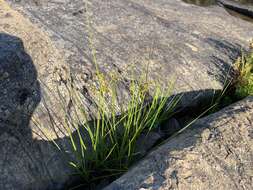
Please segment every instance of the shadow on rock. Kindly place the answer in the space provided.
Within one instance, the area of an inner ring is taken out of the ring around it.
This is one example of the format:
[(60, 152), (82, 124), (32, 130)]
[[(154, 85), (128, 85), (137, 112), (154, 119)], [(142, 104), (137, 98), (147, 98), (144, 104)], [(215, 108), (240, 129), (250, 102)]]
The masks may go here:
[[(230, 63), (234, 63), (238, 57), (240, 57), (242, 51), (246, 51), (246, 50), (242, 48), (239, 44), (230, 42), (229, 41), (212, 38), (208, 38), (204, 40), (221, 54), (217, 55), (212, 55), (210, 56), (211, 60), (211, 62), (215, 67), (213, 68), (216, 68), (214, 72), (208, 72), (208, 74), (213, 75), (221, 84), (225, 84), (223, 83), (229, 81), (225, 81), (230, 78), (232, 73), (233, 73), (232, 64)], [(222, 55), (226, 55), (227, 57), (222, 56)]]
[(54, 182), (53, 178), (56, 179), (60, 175), (64, 176), (64, 174), (60, 174), (62, 166), (62, 161), (56, 161), (60, 160), (51, 143), (44, 141), (33, 140), (33, 135), (31, 127), (29, 125), (32, 115), (39, 103), (41, 99), (40, 85), (37, 79), (37, 71), (30, 56), (26, 53), (21, 39), (4, 33), (0, 33), (0, 117), (0, 140), (1, 144), (0, 151), (0, 189), (17, 190), (61, 189), (57, 186), (58, 182)]

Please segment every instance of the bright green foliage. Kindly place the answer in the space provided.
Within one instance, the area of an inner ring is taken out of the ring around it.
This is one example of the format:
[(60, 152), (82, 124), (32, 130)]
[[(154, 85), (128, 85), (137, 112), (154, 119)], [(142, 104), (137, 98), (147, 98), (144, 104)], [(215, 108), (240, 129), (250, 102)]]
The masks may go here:
[[(107, 178), (115, 177), (127, 171), (131, 164), (142, 156), (136, 149), (137, 141), (141, 135), (147, 134), (161, 123), (171, 117), (174, 112), (176, 105), (180, 101), (181, 95), (173, 95), (174, 82), (169, 83), (166, 88), (162, 88), (159, 84), (152, 84), (147, 81), (147, 72), (138, 80), (130, 79), (128, 96), (127, 100), (123, 101), (119, 98), (120, 90), (117, 85), (122, 82), (120, 78), (113, 75), (107, 77), (97, 69), (97, 82), (90, 89), (93, 94), (93, 101), (96, 106), (94, 110), (87, 110), (83, 100), (84, 98), (76, 88), (76, 86), (71, 79), (66, 86), (68, 93), (69, 100), (67, 101), (58, 89), (58, 96), (60, 100), (64, 114), (64, 118), (58, 118), (53, 116), (53, 110), (46, 109), (50, 117), (51, 127), (55, 133), (56, 138), (58, 136), (56, 131), (60, 129), (65, 131), (65, 136), (68, 136), (70, 149), (64, 148), (49, 136), (52, 134), (42, 131), (43, 135), (55, 145), (61, 151), (67, 156), (70, 166), (74, 168), (77, 174), (82, 177), (85, 184), (92, 184), (102, 179)], [(33, 120), (39, 128), (43, 130), (44, 128), (40, 122)], [(71, 102), (71, 109), (66, 109), (68, 102)], [(153, 92), (151, 97), (150, 92)]]
[(253, 53), (252, 53), (248, 55), (244, 55), (244, 53), (237, 61), (235, 65), (235, 70), (237, 73), (236, 84), (235, 86), (236, 90), (235, 95), (240, 98), (241, 98), (245, 97), (249, 95), (253, 95)]
[[(98, 98), (96, 103), (97, 107), (97, 111), (96, 115), (91, 122), (83, 121), (77, 122), (73, 122), (69, 116), (65, 116), (68, 120), (69, 125), (79, 125), (73, 127), (77, 129), (78, 138), (74, 137), (72, 133), (69, 133), (71, 141), (72, 150), (75, 157), (75, 161), (69, 162), (83, 178), (85, 182), (90, 183), (99, 179), (119, 175), (126, 171), (131, 164), (135, 160), (140, 156), (138, 152), (136, 152), (136, 142), (142, 133), (147, 133), (154, 128), (161, 122), (169, 118), (171, 115), (180, 98), (177, 96), (171, 96), (173, 87), (172, 83), (168, 89), (162, 89), (158, 87), (154, 90), (154, 94), (152, 98), (148, 97), (149, 89), (147, 86), (140, 82), (132, 81), (130, 85), (130, 99), (125, 110), (120, 110), (121, 114), (118, 116), (117, 103), (117, 90), (112, 88), (115, 86), (111, 84), (105, 88), (103, 87), (105, 83), (104, 78), (100, 73)], [(73, 100), (72, 101), (75, 106), (79, 104), (78, 96), (72, 96)], [(88, 112), (87, 114), (83, 109), (81, 118), (87, 118)], [(114, 89), (110, 91), (110, 97), (108, 100), (107, 89)]]

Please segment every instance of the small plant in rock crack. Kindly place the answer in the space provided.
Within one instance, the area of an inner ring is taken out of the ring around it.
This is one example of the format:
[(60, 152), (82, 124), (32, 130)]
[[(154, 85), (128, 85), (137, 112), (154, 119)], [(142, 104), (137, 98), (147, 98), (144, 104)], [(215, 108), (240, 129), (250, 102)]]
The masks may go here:
[(229, 70), (226, 77), (222, 91), (215, 95), (214, 96), (212, 103), (212, 105), (216, 105), (214, 107), (209, 113), (212, 113), (217, 111), (224, 107), (245, 97), (249, 95), (253, 95), (253, 45), (253, 41), (251, 41), (250, 45), (250, 49), (251, 51), (246, 53), (242, 52), (241, 56), (238, 58), (234, 64)]
[(253, 95), (253, 52), (247, 54), (243, 53), (241, 57), (237, 60), (234, 66), (236, 73), (235, 90), (236, 88), (235, 95), (236, 97), (241, 98), (245, 97), (249, 95)]
[[(119, 175), (126, 171), (133, 161), (135, 161), (139, 154), (136, 151), (136, 142), (142, 133), (147, 133), (154, 128), (161, 122), (168, 118), (173, 112), (176, 105), (179, 100), (176, 96), (169, 101), (168, 98), (171, 97), (172, 88), (171, 87), (164, 91), (158, 87), (155, 90), (154, 96), (150, 99), (147, 98), (148, 94), (148, 88), (141, 85), (134, 81), (130, 82), (130, 98), (125, 110), (121, 110), (119, 115), (116, 107), (117, 107), (116, 89), (112, 90), (111, 100), (110, 101), (102, 87), (98, 95), (97, 108), (97, 112), (91, 122), (82, 121), (76, 126), (78, 135), (75, 137), (70, 133), (71, 142), (73, 154), (77, 156), (74, 162), (69, 162), (83, 178), (87, 183), (103, 178)], [(83, 113), (84, 118), (87, 117), (85, 111)], [(75, 124), (71, 121), (69, 121), (71, 125)], [(73, 100), (77, 106), (78, 102)]]
[[(55, 141), (50, 139), (57, 147), (61, 151), (67, 154), (70, 166), (74, 168), (77, 175), (81, 176), (84, 184), (93, 184), (106, 178), (111, 179), (125, 172), (131, 164), (142, 156), (136, 149), (137, 143), (141, 135), (147, 134), (161, 123), (171, 117), (175, 108), (181, 97), (172, 95), (173, 91), (174, 82), (169, 83), (167, 88), (162, 88), (159, 84), (151, 85), (146, 81), (146, 76), (138, 80), (130, 80), (128, 87), (128, 96), (127, 101), (121, 101), (118, 94), (121, 90), (116, 86), (122, 82), (119, 78), (111, 77), (109, 80), (102, 72), (97, 71), (97, 83), (90, 88), (93, 93), (93, 101), (95, 109), (89, 112), (83, 103), (84, 98), (80, 93), (71, 79), (69, 86), (66, 82), (66, 86), (69, 96), (69, 102), (71, 102), (71, 111), (66, 109), (66, 101), (58, 90), (61, 104), (64, 111), (64, 118), (60, 118), (60, 121), (53, 121), (58, 118), (50, 114), (52, 131), (56, 131), (60, 128), (68, 132), (65, 135), (69, 137), (69, 142), (68, 147), (72, 148), (67, 150), (63, 148)], [(152, 96), (148, 92), (153, 91)], [(48, 108), (47, 112), (52, 112)], [(43, 130), (38, 124), (36, 125)], [(62, 126), (55, 126), (59, 124)]]
[[(118, 76), (112, 72), (106, 75), (100, 71), (96, 57), (96, 51), (93, 44), (93, 37), (90, 24), (90, 19), (87, 13), (87, 22), (89, 38), (89, 42), (92, 58), (96, 73), (88, 88), (90, 106), (83, 102), (88, 97), (83, 95), (77, 88), (76, 80), (69, 80), (65, 85), (70, 100), (66, 101), (65, 96), (61, 94), (61, 90), (57, 90), (63, 110), (63, 118), (57, 119), (61, 121), (53, 121), (58, 118), (51, 116), (53, 112), (48, 109), (52, 128), (56, 131), (63, 128), (69, 138), (68, 144), (71, 149), (66, 150), (59, 145), (56, 141), (52, 140), (58, 149), (67, 154), (70, 166), (75, 169), (76, 173), (81, 176), (85, 185), (95, 184), (100, 181), (106, 178), (111, 179), (125, 172), (133, 162), (141, 156), (137, 150), (137, 141), (143, 134), (147, 134), (161, 123), (172, 115), (175, 108), (181, 97), (173, 94), (174, 81), (170, 83), (165, 87), (161, 87), (159, 82), (151, 84), (148, 80), (148, 69), (144, 71), (144, 75), (138, 75), (138, 80), (132, 77), (137, 75), (126, 73), (128, 77), (123, 77), (122, 73)], [(122, 85), (127, 81), (127, 96), (122, 91)], [(152, 97), (149, 93), (152, 92)]]

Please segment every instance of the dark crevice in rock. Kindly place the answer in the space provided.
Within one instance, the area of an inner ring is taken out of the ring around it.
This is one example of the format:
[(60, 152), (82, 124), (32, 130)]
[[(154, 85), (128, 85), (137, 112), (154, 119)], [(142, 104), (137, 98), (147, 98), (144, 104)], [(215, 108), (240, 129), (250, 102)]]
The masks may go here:
[(246, 16), (253, 18), (253, 6), (253, 2), (251, 2), (252, 4), (250, 5), (241, 4), (235, 1), (227, 0), (218, 0), (218, 3), (226, 8), (234, 11)]
[(226, 108), (219, 112), (199, 120), (190, 128), (185, 132), (167, 142), (157, 149), (153, 151), (145, 158), (129, 170), (126, 174), (109, 185), (103, 190), (129, 190), (140, 189), (140, 187), (162, 189), (200, 189), (231, 189), (235, 190), (240, 189), (252, 189), (252, 180), (250, 175), (252, 159), (252, 140), (246, 136), (251, 129), (253, 119), (252, 115), (253, 101), (253, 97), (249, 97), (244, 100)]
[(244, 0), (246, 1), (240, 0), (217, 0), (181, 0), (184, 1), (186, 3), (194, 4), (200, 6), (208, 6), (219, 5), (225, 8), (230, 15), (231, 13), (231, 16), (239, 17), (240, 18), (247, 21), (253, 22), (253, 1), (249, 0)]

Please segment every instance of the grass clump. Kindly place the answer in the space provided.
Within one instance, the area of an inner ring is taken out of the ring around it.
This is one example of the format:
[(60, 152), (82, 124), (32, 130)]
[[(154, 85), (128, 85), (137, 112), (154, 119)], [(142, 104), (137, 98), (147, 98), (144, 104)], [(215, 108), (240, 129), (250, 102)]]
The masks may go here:
[[(67, 132), (69, 149), (62, 148), (56, 140), (50, 139), (60, 151), (67, 155), (68, 161), (70, 165), (82, 179), (84, 185), (90, 187), (104, 179), (113, 179), (126, 172), (131, 164), (143, 156), (138, 150), (138, 141), (143, 134), (147, 134), (158, 127), (161, 123), (168, 119), (172, 116), (181, 96), (173, 96), (173, 82), (167, 85), (169, 87), (161, 87), (159, 83), (151, 84), (148, 80), (148, 68), (140, 80), (131, 79), (127, 80), (128, 84), (128, 97), (126, 102), (122, 98), (119, 86), (124, 82), (126, 78), (121, 78), (111, 73), (111, 76), (107, 76), (100, 71), (97, 62), (95, 49), (93, 43), (92, 31), (89, 31), (89, 40), (92, 57), (96, 72), (96, 82), (89, 87), (93, 94), (91, 102), (95, 105), (93, 111), (89, 110), (83, 100), (84, 98), (76, 88), (72, 79), (66, 86), (69, 97), (68, 103), (58, 89), (64, 115), (59, 121), (53, 121), (58, 117), (51, 117), (52, 110), (48, 110), (51, 123), (52, 131), (57, 131), (56, 128), (64, 129)], [(246, 56), (242, 56), (235, 65), (235, 69), (238, 74), (235, 85), (237, 95), (242, 97), (253, 93), (253, 54)], [(221, 107), (221, 102), (231, 102), (227, 92), (231, 87), (231, 83), (226, 82), (225, 87), (209, 108), (204, 111), (198, 118), (208, 113), (215, 111)], [(181, 132), (190, 126), (196, 119), (180, 131)], [(90, 20), (87, 16), (87, 22), (90, 30)], [(153, 92), (151, 97), (150, 92)]]
[[(127, 171), (130, 165), (142, 156), (137, 149), (137, 141), (142, 134), (147, 134), (158, 126), (162, 122), (171, 116), (180, 98), (179, 96), (172, 96), (174, 82), (169, 83), (165, 88), (161, 87), (159, 83), (151, 84), (148, 80), (148, 69), (144, 71), (144, 74), (140, 74), (138, 79), (134, 78), (135, 74), (131, 74), (127, 73), (128, 77), (123, 77), (122, 72), (119, 77), (116, 72), (112, 72), (106, 75), (100, 71), (97, 61), (96, 51), (93, 42), (94, 42), (90, 24), (91, 19), (87, 13), (86, 18), (88, 27), (89, 41), (89, 46), (91, 50), (92, 58), (96, 73), (96, 84), (91, 85), (90, 89), (94, 95), (92, 102), (96, 105), (93, 113), (84, 109), (82, 98), (75, 89), (73, 84), (71, 84), (70, 95), (73, 108), (74, 117), (70, 114), (66, 112), (65, 118), (70, 138), (70, 144), (72, 148), (71, 153), (74, 157), (70, 164), (82, 178), (85, 184), (93, 184), (98, 182), (102, 179), (116, 177)], [(122, 97), (121, 86), (122, 83), (127, 83), (127, 98)], [(70, 128), (76, 128), (76, 133), (71, 132)], [(151, 97), (150, 92), (153, 92)]]
[[(69, 98), (68, 102), (58, 89), (58, 92), (64, 115), (61, 119), (53, 116), (54, 114), (52, 110), (47, 109), (50, 119), (52, 131), (56, 133), (55, 136), (59, 136), (56, 131), (65, 131), (64, 136), (68, 136), (68, 144), (64, 148), (55, 140), (46, 135), (47, 139), (54, 143), (59, 150), (66, 156), (70, 165), (75, 171), (75, 175), (81, 176), (83, 185), (90, 187), (105, 179), (111, 180), (126, 172), (131, 164), (142, 157), (143, 153), (138, 152), (138, 144), (140, 137), (155, 129), (163, 122), (173, 115), (175, 108), (181, 97), (173, 94), (174, 82), (169, 83), (166, 88), (161, 87), (158, 83), (151, 83), (147, 81), (147, 72), (137, 80), (133, 79), (128, 79), (128, 95), (127, 100), (121, 99), (121, 90), (120, 85), (124, 80), (114, 75), (106, 76), (97, 69), (96, 78), (96, 82), (89, 88), (93, 93), (92, 103), (95, 105), (93, 110), (88, 109), (84, 102), (85, 97), (77, 89), (72, 79), (65, 84)], [(43, 128), (38, 121), (34, 120), (39, 128), (43, 131)], [(150, 92), (153, 92), (151, 97)], [(46, 134), (46, 132), (41, 133)]]
[(249, 95), (253, 95), (253, 54), (252, 52), (248, 54), (242, 54), (242, 55), (236, 62), (234, 66), (236, 74), (235, 90), (235, 94), (238, 98), (242, 98), (247, 96)]
[[(70, 163), (83, 178), (86, 183), (90, 183), (95, 182), (100, 179), (119, 175), (126, 171), (133, 162), (141, 156), (136, 149), (137, 144), (136, 143), (141, 134), (147, 133), (157, 127), (159, 123), (167, 119), (172, 113), (179, 99), (178, 97), (174, 97), (168, 103), (168, 99), (171, 95), (171, 87), (164, 91), (158, 87), (155, 88), (155, 92), (151, 100), (148, 97), (148, 88), (141, 85), (134, 81), (132, 81), (130, 85), (130, 100), (126, 105), (127, 110), (120, 110), (121, 114), (117, 114), (118, 112), (116, 99), (116, 89), (112, 91), (113, 93), (110, 101), (104, 90), (100, 91), (99, 97), (97, 103), (97, 112), (92, 122), (80, 121), (75, 127), (78, 135), (75, 137), (70, 132), (72, 150), (76, 157), (75, 161)], [(87, 113), (83, 112), (85, 118)], [(72, 121), (70, 125), (74, 125)]]
[[(160, 123), (166, 120), (172, 115), (175, 108), (181, 97), (173, 95), (174, 81), (163, 87), (157, 82), (151, 83), (148, 79), (148, 67), (143, 74), (118, 73), (113, 71), (110, 73), (105, 74), (101, 71), (97, 62), (96, 51), (94, 47), (92, 31), (90, 31), (90, 19), (87, 13), (87, 22), (89, 38), (89, 44), (95, 69), (95, 73), (86, 93), (89, 93), (89, 99), (90, 105), (86, 104), (85, 100), (87, 96), (83, 94), (78, 89), (73, 76), (64, 84), (67, 90), (68, 101), (59, 88), (58, 93), (58, 97), (64, 114), (61, 118), (55, 117), (53, 110), (46, 109), (50, 119), (52, 131), (56, 133), (55, 136), (58, 137), (57, 131), (64, 131), (64, 136), (68, 135), (68, 146), (70, 149), (63, 148), (56, 140), (49, 139), (57, 148), (67, 156), (70, 165), (83, 180), (84, 185), (91, 186), (98, 183), (104, 179), (112, 179), (127, 171), (127, 170), (132, 163), (143, 156), (137, 148), (140, 137), (148, 133), (158, 127)], [(42, 129), (42, 134), (45, 134), (39, 121), (34, 120), (38, 128)], [(127, 93), (121, 91), (125, 85)], [(139, 79), (134, 78), (133, 76), (139, 77)], [(50, 137), (45, 135), (47, 139)]]
[(215, 96), (214, 101), (212, 101), (211, 105), (215, 105), (214, 107), (209, 113), (213, 113), (229, 105), (250, 95), (253, 95), (253, 51), (252, 53), (253, 46), (253, 42), (251, 42), (250, 46), (251, 52), (246, 53), (242, 52), (241, 56), (239, 57), (229, 71), (225, 80), (224, 87), (221, 92), (220, 92)]

